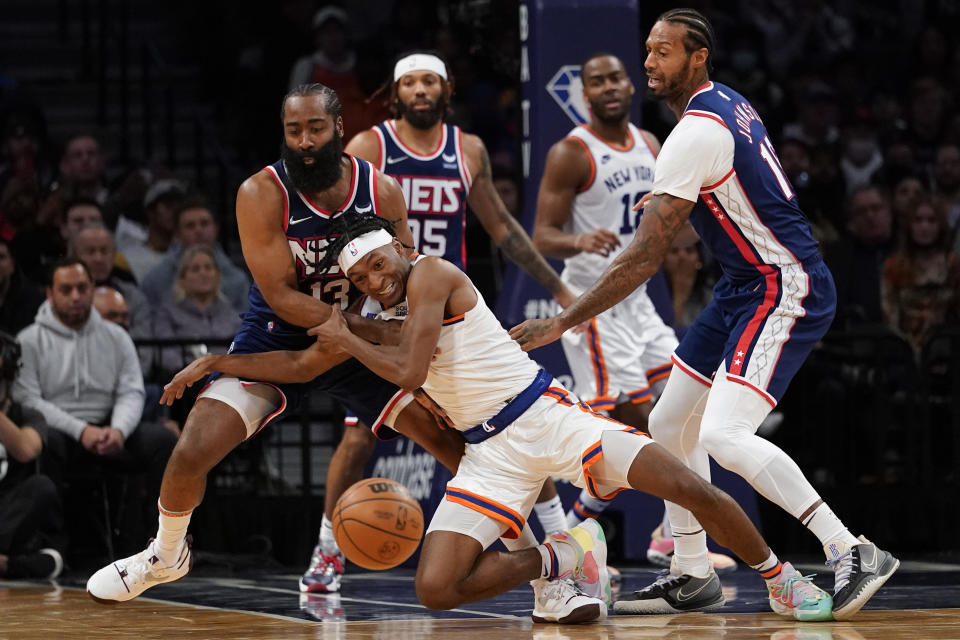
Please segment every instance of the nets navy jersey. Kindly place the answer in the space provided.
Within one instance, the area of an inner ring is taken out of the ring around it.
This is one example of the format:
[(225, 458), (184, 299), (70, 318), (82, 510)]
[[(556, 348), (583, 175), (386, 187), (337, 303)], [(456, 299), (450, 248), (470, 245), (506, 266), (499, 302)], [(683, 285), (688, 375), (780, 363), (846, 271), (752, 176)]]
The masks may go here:
[(721, 180), (714, 184), (702, 187), (690, 219), (697, 232), (730, 278), (740, 281), (751, 280), (766, 271), (766, 266), (779, 267), (798, 264), (818, 255), (818, 246), (811, 233), (809, 223), (797, 204), (796, 196), (778, 160), (765, 127), (756, 111), (743, 96), (725, 85), (710, 82), (694, 93), (682, 117), (701, 117), (710, 118), (724, 125), (734, 137), (733, 167)]
[(443, 123), (440, 143), (434, 151), (425, 155), (410, 149), (399, 138), (394, 121), (388, 120), (373, 127), (378, 137), (380, 170), (396, 179), (402, 190), (408, 211), (408, 222), (418, 251), (426, 255), (440, 256), (457, 265), (461, 270), (465, 270), (466, 256), (465, 242), (466, 202), (471, 184), (470, 175), (462, 152), (462, 132), (458, 127)]
[[(361, 295), (350, 283), (337, 264), (327, 273), (318, 273), (316, 267), (324, 255), (326, 246), (338, 235), (332, 232), (332, 219), (353, 213), (380, 213), (377, 198), (377, 173), (371, 164), (363, 160), (347, 155), (351, 162), (351, 185), (345, 200), (335, 211), (327, 211), (311, 201), (308, 195), (297, 190), (289, 179), (282, 159), (265, 168), (280, 187), (284, 197), (284, 228), (297, 273), (298, 290), (331, 305), (335, 304), (345, 308)], [(271, 333), (279, 330), (304, 334), (303, 329), (289, 325), (276, 316), (263, 297), (258, 287), (254, 282), (249, 293), (249, 312), (267, 320)]]

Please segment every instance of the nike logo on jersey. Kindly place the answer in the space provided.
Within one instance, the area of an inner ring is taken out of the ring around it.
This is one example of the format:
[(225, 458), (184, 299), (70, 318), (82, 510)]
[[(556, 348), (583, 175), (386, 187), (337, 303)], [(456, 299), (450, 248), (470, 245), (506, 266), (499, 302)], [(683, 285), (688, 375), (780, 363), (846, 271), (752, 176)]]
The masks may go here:
[(310, 219), (311, 216), (307, 216), (302, 218), (296, 219), (290, 219), (287, 226), (291, 226), (299, 223), (306, 220)]
[(442, 157), (443, 161), (448, 163), (452, 163), (456, 161), (456, 155), (454, 154), (443, 154)]
[(362, 214), (371, 211), (373, 206), (371, 202), (370, 204), (369, 204), (365, 207), (358, 207), (360, 206), (355, 207), (355, 211)]
[(406, 159), (407, 158), (406, 156), (396, 157), (391, 157), (387, 156), (386, 163), (389, 165), (397, 163), (402, 161)]

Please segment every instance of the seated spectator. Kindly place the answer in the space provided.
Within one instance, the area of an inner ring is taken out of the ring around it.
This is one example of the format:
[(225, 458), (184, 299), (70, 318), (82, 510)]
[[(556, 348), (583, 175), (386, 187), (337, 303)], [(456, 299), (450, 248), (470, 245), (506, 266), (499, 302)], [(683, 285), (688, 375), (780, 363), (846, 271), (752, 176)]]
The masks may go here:
[(893, 187), (891, 206), (895, 227), (900, 228), (906, 225), (909, 218), (919, 201), (928, 195), (927, 191), (919, 177), (908, 174), (897, 180)]
[(82, 228), (71, 238), (69, 255), (74, 256), (84, 262), (94, 280), (95, 285), (112, 287), (121, 293), (129, 306), (130, 317), (126, 327), (134, 338), (152, 338), (152, 308), (147, 296), (136, 284), (131, 273), (125, 269), (117, 266), (118, 256), (111, 232), (101, 224), (93, 223)]
[(170, 250), (174, 233), (174, 212), (185, 194), (185, 189), (179, 181), (170, 179), (163, 179), (154, 183), (147, 191), (144, 197), (144, 206), (147, 222), (147, 238), (142, 242), (133, 240), (127, 245), (120, 248), (126, 258), (126, 265), (138, 282), (142, 283), (149, 272), (163, 260)]
[(0, 237), (10, 241), (18, 231), (33, 224), (39, 210), (41, 198), (53, 177), (53, 164), (48, 159), (44, 118), (37, 108), (21, 107), (8, 114), (4, 122), (3, 137), (0, 141)]
[(904, 334), (918, 353), (931, 331), (944, 323), (960, 321), (960, 257), (951, 251), (950, 238), (945, 209), (926, 197), (916, 205), (901, 233), (900, 247), (884, 264), (882, 286), (882, 297), (884, 321), (890, 328)]
[(0, 237), (0, 330), (15, 334), (28, 325), (32, 323), (38, 309), (45, 298), (42, 287), (25, 277), (19, 270), (8, 243)]
[(36, 426), (24, 424), (22, 410), (10, 399), (10, 390), (20, 366), (20, 346), (12, 336), (0, 331), (0, 579), (52, 579), (58, 576), (63, 567), (61, 552), (64, 546), (62, 505), (51, 478), (36, 472), (36, 460), (42, 452), (45, 430), (40, 422), (33, 422)]
[(246, 273), (232, 262), (217, 241), (219, 227), (212, 211), (206, 200), (200, 196), (194, 195), (183, 200), (174, 212), (175, 240), (174, 247), (163, 259), (141, 282), (142, 291), (157, 305), (171, 300), (184, 249), (196, 246), (203, 246), (212, 250), (221, 275), (221, 290), (234, 309), (241, 311), (247, 308), (250, 280)]
[(40, 307), (35, 322), (18, 335), (23, 351), (23, 368), (14, 386), (14, 397), (26, 410), (40, 413), (49, 428), (47, 447), (43, 455), (44, 468), (61, 490), (66, 479), (97, 462), (124, 472), (135, 468), (147, 471), (149, 492), (157, 497), (164, 467), (176, 441), (175, 435), (160, 425), (148, 422), (139, 424), (144, 402), (144, 383), (132, 338), (120, 327), (103, 320), (92, 307), (94, 284), (87, 267), (76, 258), (65, 258), (53, 266), (46, 302)]
[(888, 197), (882, 189), (876, 186), (868, 185), (855, 190), (848, 200), (846, 234), (836, 242), (826, 247), (825, 259), (833, 274), (837, 289), (837, 313), (835, 325), (842, 327), (867, 323), (879, 324), (882, 320), (880, 297), (880, 283), (883, 263), (892, 250), (893, 220)]
[(90, 133), (78, 133), (67, 140), (60, 162), (60, 178), (52, 190), (67, 189), (73, 198), (82, 198), (92, 200), (102, 205), (106, 202), (109, 192), (106, 186), (106, 167), (100, 143), (96, 136)]
[[(181, 431), (178, 423), (167, 418), (165, 408), (158, 404), (163, 391), (162, 385), (157, 382), (152, 382), (147, 379), (147, 373), (152, 373), (152, 363), (159, 361), (158, 355), (159, 350), (154, 347), (144, 346), (138, 349), (141, 362), (145, 372), (145, 400), (142, 420), (158, 421), (166, 428), (179, 437)], [(122, 293), (115, 289), (108, 286), (97, 286), (94, 292), (93, 306), (103, 319), (118, 325), (130, 333), (133, 338), (153, 337), (151, 325), (149, 335), (134, 335), (131, 330), (129, 306)]]
[(63, 216), (53, 227), (39, 226), (17, 233), (11, 245), (15, 258), (25, 274), (36, 282), (44, 282), (52, 264), (66, 255), (70, 238), (83, 227), (93, 223), (103, 223), (102, 209), (96, 201), (88, 199), (75, 199), (65, 204)]
[(700, 246), (700, 239), (693, 227), (688, 223), (681, 230), (674, 239), (671, 247), (664, 258), (662, 266), (671, 295), (674, 320), (672, 326), (680, 339), (694, 320), (712, 299), (712, 286), (708, 279), (708, 272), (704, 268), (702, 250)]
[[(212, 249), (203, 245), (194, 245), (183, 252), (177, 272), (174, 300), (157, 308), (155, 326), (157, 338), (166, 337), (185, 339), (214, 338), (229, 340), (240, 326), (239, 314), (220, 292), (220, 272)], [(173, 374), (197, 357), (212, 350), (204, 344), (194, 344), (185, 349), (173, 348), (164, 350), (163, 365), (165, 372)]]

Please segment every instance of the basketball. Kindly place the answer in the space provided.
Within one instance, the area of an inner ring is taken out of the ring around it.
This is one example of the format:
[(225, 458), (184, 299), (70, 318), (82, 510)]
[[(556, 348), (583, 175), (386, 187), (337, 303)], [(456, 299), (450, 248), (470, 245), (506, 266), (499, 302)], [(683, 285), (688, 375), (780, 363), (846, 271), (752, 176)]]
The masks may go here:
[(400, 564), (413, 554), (420, 542), (424, 528), (423, 513), (418, 503), (407, 487), (393, 480), (378, 477), (363, 480), (349, 487), (338, 500), (334, 508), (332, 525), (336, 542), (347, 558), (354, 563), (364, 568), (376, 570), (390, 569)]

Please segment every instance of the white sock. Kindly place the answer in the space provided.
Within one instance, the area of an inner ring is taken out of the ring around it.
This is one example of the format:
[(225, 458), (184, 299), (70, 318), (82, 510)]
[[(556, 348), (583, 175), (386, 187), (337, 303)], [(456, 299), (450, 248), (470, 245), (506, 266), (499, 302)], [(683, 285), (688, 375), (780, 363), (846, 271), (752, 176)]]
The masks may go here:
[(173, 512), (166, 509), (158, 502), (159, 517), (158, 522), (158, 530), (154, 545), (157, 556), (164, 565), (169, 566), (175, 563), (179, 556), (183, 546), (189, 522), (192, 514), (192, 510), (185, 512)]
[(340, 552), (339, 548), (334, 537), (332, 523), (324, 513), (319, 538), (319, 542), (322, 552), (328, 555), (333, 555)]
[(553, 498), (541, 503), (536, 503), (534, 507), (537, 517), (546, 534), (551, 534), (556, 532), (566, 530), (567, 524), (561, 501), (558, 495)]
[(768, 586), (777, 582), (783, 568), (783, 566), (771, 549), (768, 559), (757, 565), (751, 565), (752, 568), (758, 572), (765, 581)]
[(577, 553), (573, 546), (568, 543), (551, 540), (552, 541), (536, 546), (541, 555), (542, 561), (541, 577), (551, 579), (559, 577), (570, 572), (575, 568), (577, 560)]
[(661, 534), (665, 537), (672, 537), (672, 529), (668, 515), (667, 510), (665, 506), (663, 521), (662, 519), (662, 529)]
[(571, 528), (579, 524), (588, 518), (596, 518), (609, 505), (610, 501), (598, 499), (593, 497), (584, 489), (578, 497), (573, 506), (566, 514), (566, 528)]
[(702, 528), (695, 532), (684, 533), (674, 527), (673, 533), (674, 545), (674, 557), (681, 572), (699, 578), (706, 578), (711, 569), (707, 553), (706, 534)]
[(845, 526), (826, 503), (821, 503), (807, 518), (803, 524), (813, 533), (817, 536), (823, 546), (827, 560), (835, 559), (844, 553), (851, 547), (860, 543)]

